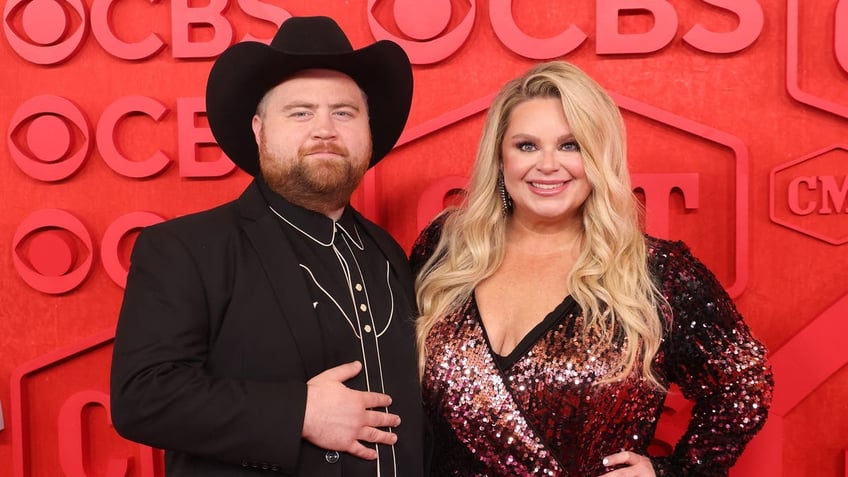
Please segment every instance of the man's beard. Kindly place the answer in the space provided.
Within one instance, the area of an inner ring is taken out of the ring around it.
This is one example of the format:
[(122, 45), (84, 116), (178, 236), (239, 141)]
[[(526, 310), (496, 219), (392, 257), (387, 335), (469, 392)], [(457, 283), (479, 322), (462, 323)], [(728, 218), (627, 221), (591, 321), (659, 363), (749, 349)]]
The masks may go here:
[[(335, 144), (323, 144), (309, 148), (299, 148), (296, 157), (277, 157), (266, 148), (265, 141), (262, 139), (260, 146), (260, 167), (265, 181), (273, 190), (292, 203), (308, 209), (323, 213), (335, 212), (347, 205), (353, 192), (362, 179), (367, 169), (371, 152), (371, 147), (366, 151), (368, 155), (364, 160), (351, 159), (346, 148)], [(316, 151), (329, 151), (340, 156), (336, 159), (318, 158), (310, 158), (306, 155)]]

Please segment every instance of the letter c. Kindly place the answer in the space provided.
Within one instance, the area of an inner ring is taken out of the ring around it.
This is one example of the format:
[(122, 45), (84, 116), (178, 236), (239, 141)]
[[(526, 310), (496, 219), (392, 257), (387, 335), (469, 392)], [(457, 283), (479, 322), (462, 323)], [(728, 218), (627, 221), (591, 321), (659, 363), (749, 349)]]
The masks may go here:
[(797, 177), (790, 182), (787, 192), (788, 205), (791, 211), (797, 215), (807, 215), (812, 214), (816, 207), (816, 203), (811, 203), (806, 207), (801, 207), (800, 202), (800, 184), (803, 183), (806, 185), (808, 190), (816, 190), (816, 177), (803, 177)]
[[(58, 450), (60, 466), (64, 474), (69, 477), (89, 477), (85, 469), (85, 455), (83, 439), (84, 432), (83, 425), (83, 410), (89, 406), (98, 405), (108, 410), (109, 396), (104, 392), (93, 390), (85, 390), (77, 393), (68, 398), (62, 405), (58, 417)], [(127, 473), (129, 462), (129, 458), (118, 458), (112, 457), (109, 461), (106, 473), (106, 477), (124, 477)]]

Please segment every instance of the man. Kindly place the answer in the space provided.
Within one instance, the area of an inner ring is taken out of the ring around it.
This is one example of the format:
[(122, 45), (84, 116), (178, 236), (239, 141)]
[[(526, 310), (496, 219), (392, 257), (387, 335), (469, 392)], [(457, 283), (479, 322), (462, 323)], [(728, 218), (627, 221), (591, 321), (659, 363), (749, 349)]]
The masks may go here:
[(411, 274), (404, 253), (392, 238), (349, 206), (350, 195), (366, 172), (393, 148), (406, 122), (412, 95), (412, 75), (408, 58), (398, 45), (384, 40), (355, 51), (336, 23), (325, 17), (289, 18), (269, 45), (249, 41), (231, 46), (215, 62), (207, 83), (207, 114), (211, 130), (227, 156), (255, 179), (237, 200), (208, 211), (183, 217), (143, 229), (136, 241), (115, 340), (111, 382), (113, 424), (124, 437), (165, 450), (166, 476), (254, 476), (258, 470), (303, 476), (419, 476), (423, 474), (423, 429), (413, 330), (415, 308)]

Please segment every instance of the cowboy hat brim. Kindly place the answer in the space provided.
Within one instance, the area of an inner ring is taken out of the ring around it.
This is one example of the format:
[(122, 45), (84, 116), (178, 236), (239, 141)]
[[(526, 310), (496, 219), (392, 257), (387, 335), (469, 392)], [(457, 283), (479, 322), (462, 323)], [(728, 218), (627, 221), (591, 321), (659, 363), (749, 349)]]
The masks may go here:
[(208, 77), (206, 93), (206, 112), (210, 128), (218, 144), (227, 156), (244, 171), (254, 176), (260, 172), (258, 150), (251, 124), (258, 103), (268, 90), (300, 71), (308, 69), (327, 69), (339, 71), (351, 77), (366, 94), (372, 138), (372, 155), (369, 168), (373, 166), (392, 150), (404, 128), (412, 101), (412, 72), (408, 57), (401, 47), (392, 42), (383, 40), (357, 50), (330, 54), (303, 54), (284, 52), (259, 42), (244, 42), (235, 44), (222, 53), (213, 66)]

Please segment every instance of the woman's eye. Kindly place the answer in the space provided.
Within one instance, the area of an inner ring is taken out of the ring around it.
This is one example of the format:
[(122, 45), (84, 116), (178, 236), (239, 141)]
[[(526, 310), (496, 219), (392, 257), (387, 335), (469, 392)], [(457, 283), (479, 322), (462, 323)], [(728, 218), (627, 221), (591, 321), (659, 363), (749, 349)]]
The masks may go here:
[(521, 151), (526, 152), (531, 152), (535, 150), (536, 148), (534, 144), (529, 142), (522, 142), (517, 144), (517, 148)]
[(569, 141), (561, 145), (561, 149), (565, 151), (580, 151), (580, 147), (578, 143), (575, 141)]

